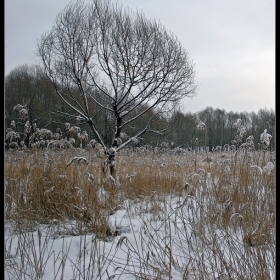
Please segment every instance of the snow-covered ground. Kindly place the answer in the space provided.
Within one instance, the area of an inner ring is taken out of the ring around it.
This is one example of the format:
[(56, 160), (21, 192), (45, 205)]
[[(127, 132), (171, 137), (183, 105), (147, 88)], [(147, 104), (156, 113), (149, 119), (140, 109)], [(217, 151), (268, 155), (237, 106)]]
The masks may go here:
[[(256, 275), (261, 257), (267, 280), (275, 278), (275, 243), (268, 243), (262, 247), (246, 246), (243, 241), (244, 233), (236, 226), (225, 229), (219, 229), (216, 222), (208, 223), (209, 219), (206, 215), (208, 207), (212, 207), (210, 201), (198, 200), (199, 194), (195, 196), (179, 196), (175, 194), (161, 199), (157, 198), (155, 192), (155, 197), (144, 202), (131, 201), (127, 200), (115, 213), (110, 216), (110, 223), (116, 234), (104, 240), (97, 239), (94, 234), (77, 235), (77, 225), (73, 222), (64, 223), (54, 220), (49, 225), (34, 225), (33, 229), (21, 234), (13, 232), (13, 226), (6, 221), (5, 228), (6, 249), (5, 272), (5, 279), (59, 279), (63, 280), (78, 279), (211, 279), (253, 279), (251, 275)], [(234, 213), (231, 218), (234, 225), (238, 225), (239, 213)], [(228, 201), (219, 205), (221, 213), (228, 207)], [(212, 219), (222, 218), (218, 215)]]

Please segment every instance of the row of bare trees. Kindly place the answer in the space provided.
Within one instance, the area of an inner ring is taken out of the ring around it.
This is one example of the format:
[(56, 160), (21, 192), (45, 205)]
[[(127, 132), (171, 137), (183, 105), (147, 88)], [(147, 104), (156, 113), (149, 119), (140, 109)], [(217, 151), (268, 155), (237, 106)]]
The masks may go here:
[[(173, 124), (171, 134), (168, 135), (165, 141), (173, 142), (175, 146), (187, 147), (202, 146), (206, 145), (210, 151), (219, 146), (223, 146), (227, 144), (231, 145), (236, 136), (237, 132), (236, 122), (240, 118), (244, 131), (244, 135), (242, 140), (245, 141), (247, 137), (252, 136), (255, 148), (259, 150), (260, 136), (266, 128), (268, 132), (272, 137), (271, 140), (271, 149), (275, 149), (275, 130), (276, 120), (275, 111), (271, 109), (269, 110), (265, 108), (261, 109), (257, 112), (232, 112), (234, 111), (227, 112), (223, 109), (214, 109), (211, 107), (206, 107), (206, 108), (194, 114), (192, 113), (183, 113), (178, 111), (174, 113), (171, 120)], [(196, 118), (200, 120), (206, 125), (206, 130), (203, 131), (196, 129), (195, 122)]]
[[(266, 128), (272, 136), (271, 143), (272, 150), (275, 145), (275, 111), (266, 109), (261, 109), (257, 112), (227, 112), (222, 109), (215, 109), (208, 107), (196, 113), (184, 113), (179, 110), (175, 110), (168, 119), (159, 117), (153, 110), (150, 113), (150, 119), (153, 115), (155, 130), (165, 132), (160, 134), (148, 133), (139, 139), (139, 145), (147, 144), (160, 147), (162, 142), (168, 143), (169, 148), (179, 147), (184, 148), (192, 148), (197, 145), (202, 146), (206, 145), (211, 150), (217, 146), (223, 146), (230, 143), (235, 137), (237, 130), (235, 124), (238, 119), (242, 120), (246, 133), (243, 140), (250, 135), (253, 135), (255, 147), (258, 148), (261, 133), (263, 133)], [(68, 138), (66, 123), (69, 123), (72, 127), (78, 126), (81, 131), (86, 131), (90, 139), (95, 138), (93, 134), (85, 123), (77, 119), (65, 117), (70, 111), (56, 93), (53, 85), (45, 76), (42, 69), (37, 65), (28, 66), (24, 65), (13, 70), (6, 76), (5, 83), (5, 127), (10, 128), (13, 120), (15, 124), (14, 130), (23, 136), (25, 123), (28, 120), (31, 126), (31, 134), (35, 132), (36, 128), (45, 128), (53, 132), (59, 130), (61, 133), (61, 137)], [(91, 106), (92, 112), (98, 112), (95, 117), (96, 125), (105, 143), (109, 145), (111, 140), (114, 135), (114, 116), (107, 110), (98, 110), (97, 106)], [(207, 127), (207, 132), (196, 130), (195, 121), (198, 117)], [(21, 116), (20, 111), (13, 109), (19, 104), (23, 104), (28, 112), (26, 116)], [(143, 117), (135, 122), (135, 126), (140, 127), (144, 125), (148, 119)], [(126, 127), (123, 133), (128, 136), (133, 134), (135, 130), (133, 127)], [(98, 98), (101, 100), (102, 96), (101, 93)], [(137, 115), (137, 108), (133, 114)], [(58, 114), (58, 112), (64, 112), (64, 114)], [(131, 145), (136, 146), (135, 141)], [(78, 142), (75, 146), (79, 146)]]

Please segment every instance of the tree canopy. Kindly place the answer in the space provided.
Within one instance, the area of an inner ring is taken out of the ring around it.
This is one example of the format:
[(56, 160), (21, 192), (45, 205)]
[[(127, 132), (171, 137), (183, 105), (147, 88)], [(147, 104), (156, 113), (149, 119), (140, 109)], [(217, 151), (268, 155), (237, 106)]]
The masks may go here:
[[(111, 147), (117, 151), (134, 139), (149, 131), (159, 133), (153, 126), (155, 114), (150, 114), (152, 110), (156, 112), (156, 116), (166, 116), (182, 98), (196, 95), (196, 87), (194, 65), (188, 53), (176, 37), (157, 21), (147, 19), (141, 12), (132, 13), (128, 8), (111, 4), (109, 0), (94, 0), (88, 3), (78, 0), (69, 3), (58, 15), (51, 30), (42, 35), (37, 42), (37, 51), (42, 60), (47, 75), (55, 86), (57, 94), (62, 98), (65, 103), (75, 111), (75, 115), (67, 115), (71, 119), (77, 118), (89, 124), (98, 142), (105, 148)], [(114, 132), (109, 145), (105, 142), (97, 128), (97, 115), (102, 112), (112, 120)], [(122, 144), (117, 141), (125, 127), (133, 127), (133, 134)], [(136, 120), (143, 117), (147, 120), (145, 125), (141, 127), (134, 126)]]

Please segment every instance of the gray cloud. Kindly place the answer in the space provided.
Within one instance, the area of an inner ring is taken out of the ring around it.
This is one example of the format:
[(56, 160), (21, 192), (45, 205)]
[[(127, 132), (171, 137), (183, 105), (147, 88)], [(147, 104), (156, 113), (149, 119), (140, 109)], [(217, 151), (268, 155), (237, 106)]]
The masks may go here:
[[(143, 12), (148, 18), (157, 20), (169, 30), (174, 33), (189, 52), (191, 58), (194, 62), (199, 86), (196, 98), (188, 98), (183, 101), (183, 110), (193, 112), (204, 109), (209, 106), (230, 111), (257, 111), (264, 108), (275, 109), (275, 1), (267, 0), (198, 0), (144, 0), (140, 1), (132, 0), (118, 0), (118, 3), (134, 11), (138, 10)], [(32, 64), (40, 62), (34, 53), (36, 49), (35, 42), (43, 33), (51, 28), (56, 16), (67, 4), (68, 0), (21, 0), (5, 0), (5, 74), (23, 64)]]

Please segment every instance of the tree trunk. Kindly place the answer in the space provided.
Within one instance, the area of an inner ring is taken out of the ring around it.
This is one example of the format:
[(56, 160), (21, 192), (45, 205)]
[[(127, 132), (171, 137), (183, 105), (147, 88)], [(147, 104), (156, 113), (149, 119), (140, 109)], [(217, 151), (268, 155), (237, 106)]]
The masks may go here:
[(115, 158), (116, 152), (114, 148), (110, 148), (108, 151), (108, 163), (110, 171), (110, 175), (115, 179), (116, 179), (116, 165)]

